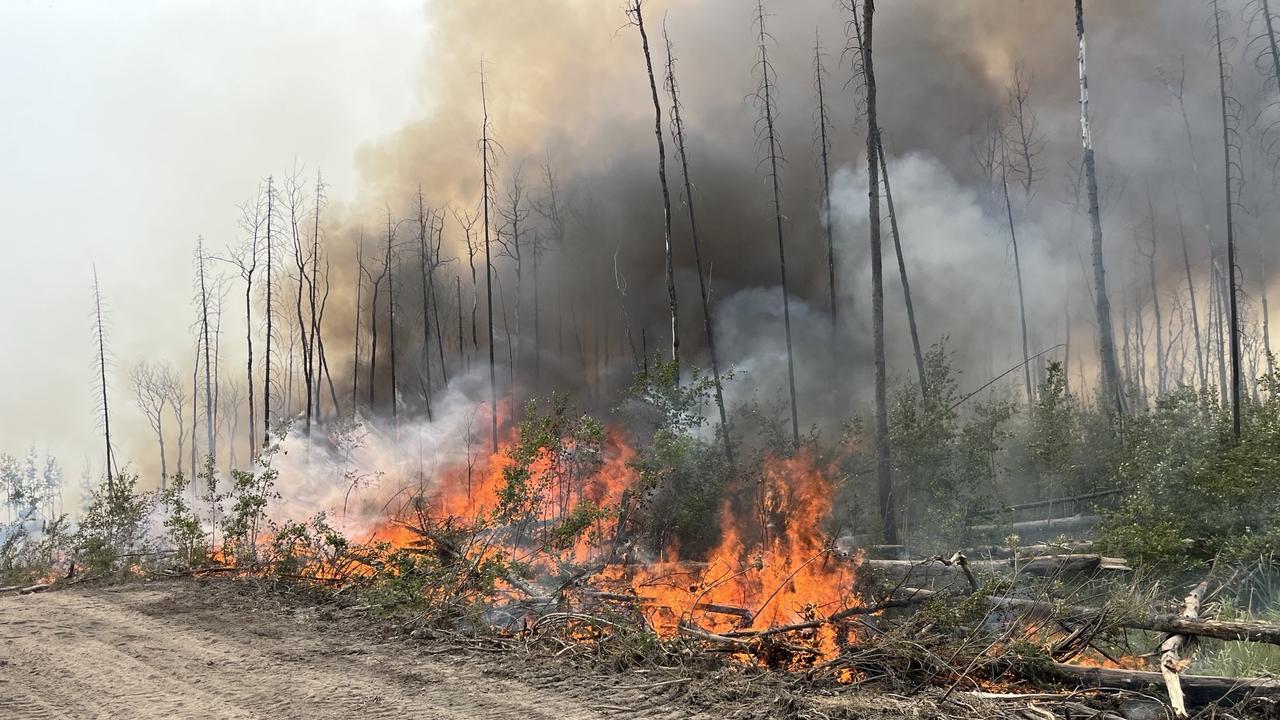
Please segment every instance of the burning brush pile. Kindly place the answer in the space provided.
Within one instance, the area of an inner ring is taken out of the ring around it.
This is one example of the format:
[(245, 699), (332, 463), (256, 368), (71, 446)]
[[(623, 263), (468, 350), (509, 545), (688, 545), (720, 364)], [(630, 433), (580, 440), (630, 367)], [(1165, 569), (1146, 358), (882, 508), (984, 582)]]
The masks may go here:
[[(632, 664), (686, 665), (690, 657), (756, 671), (777, 671), (800, 682), (827, 686), (880, 682), (899, 691), (928, 689), (946, 703), (978, 698), (985, 702), (1035, 704), (1037, 716), (1109, 713), (1125, 698), (1165, 686), (1175, 714), (1218, 701), (1280, 695), (1280, 683), (1267, 679), (1209, 677), (1184, 674), (1195, 638), (1280, 644), (1280, 626), (1199, 619), (1211, 582), (1196, 587), (1179, 612), (1152, 611), (1152, 599), (1118, 604), (1102, 570), (1129, 571), (1119, 559), (1091, 562), (1079, 545), (1010, 547), (1004, 560), (991, 547), (920, 560), (883, 557), (902, 548), (853, 549), (849, 536), (837, 538), (830, 522), (847, 459), (842, 453), (822, 453), (812, 444), (786, 452), (759, 452), (719, 484), (679, 486), (663, 459), (685, 440), (657, 433), (639, 454), (624, 429), (572, 414), (563, 401), (532, 406), (496, 450), (437, 467), (432, 483), (402, 484), (383, 519), (358, 542), (348, 540), (323, 520), (274, 526), (250, 543), (215, 554), (215, 566), (192, 570), (298, 581), (349, 597), (374, 612), (412, 617), (416, 625), (531, 643)], [(701, 526), (684, 515), (690, 504), (704, 508)]]

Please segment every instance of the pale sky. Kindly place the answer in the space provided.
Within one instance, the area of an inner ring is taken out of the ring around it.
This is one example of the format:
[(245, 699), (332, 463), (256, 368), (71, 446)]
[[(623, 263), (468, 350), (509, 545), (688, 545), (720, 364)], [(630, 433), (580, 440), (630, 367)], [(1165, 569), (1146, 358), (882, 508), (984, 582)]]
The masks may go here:
[[(260, 177), (285, 172), (297, 161), (310, 173), (321, 168), (337, 201), (357, 191), (356, 150), (393, 132), (419, 111), (424, 57), (429, 30), (425, 0), (233, 0), (5, 0), (0, 3), (0, 329), (0, 452), (23, 453), (32, 443), (59, 456), (69, 476), (78, 477), (87, 453), (96, 468), (100, 463), (92, 390), (91, 265), (96, 262), (109, 312), (109, 340), (117, 368), (112, 381), (113, 420), (124, 434), (144, 427), (129, 390), (125, 371), (140, 359), (167, 359), (187, 372), (193, 246), (199, 234), (217, 252), (234, 240), (239, 204), (251, 196)], [(132, 457), (140, 448), (122, 444), (121, 457)]]

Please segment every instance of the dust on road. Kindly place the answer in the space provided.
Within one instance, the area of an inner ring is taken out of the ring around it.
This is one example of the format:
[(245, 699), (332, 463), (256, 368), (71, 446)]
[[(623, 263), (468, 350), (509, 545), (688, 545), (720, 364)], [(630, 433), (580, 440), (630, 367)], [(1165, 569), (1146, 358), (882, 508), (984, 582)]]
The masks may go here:
[(443, 652), (429, 644), (384, 639), (372, 632), (348, 632), (324, 619), (332, 610), (238, 598), (221, 583), (161, 581), (0, 598), (0, 718), (125, 718), (143, 720), (178, 718), (301, 720), (321, 718), (375, 720), (399, 718), (570, 720), (713, 717), (680, 702), (680, 684), (649, 688), (634, 675), (610, 681), (610, 688), (588, 677), (564, 677), (564, 667), (547, 674), (502, 672), (497, 660), (476, 651)]

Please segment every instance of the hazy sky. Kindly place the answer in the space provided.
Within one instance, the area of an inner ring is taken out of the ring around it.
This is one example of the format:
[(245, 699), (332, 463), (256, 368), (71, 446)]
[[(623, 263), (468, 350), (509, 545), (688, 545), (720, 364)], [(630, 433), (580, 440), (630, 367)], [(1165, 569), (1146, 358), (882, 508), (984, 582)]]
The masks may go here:
[(208, 0), (3, 0), (0, 9), (0, 314), (0, 452), (20, 453), (33, 443), (60, 456), (70, 475), (79, 475), (85, 452), (96, 452), (90, 333), (91, 265), (96, 262), (110, 316), (109, 339), (118, 371), (111, 390), (122, 424), (139, 422), (123, 371), (142, 358), (167, 358), (184, 368), (172, 345), (153, 347), (156, 338), (186, 337), (188, 313), (170, 311), (190, 297), (190, 256), (199, 233), (217, 251), (233, 240), (238, 205), (252, 194), (260, 177), (289, 169), (296, 159), (310, 172), (322, 168), (338, 199), (355, 186), (357, 149), (401, 127), (417, 110), (428, 26), (423, 0), (275, 0), (267, 2)]

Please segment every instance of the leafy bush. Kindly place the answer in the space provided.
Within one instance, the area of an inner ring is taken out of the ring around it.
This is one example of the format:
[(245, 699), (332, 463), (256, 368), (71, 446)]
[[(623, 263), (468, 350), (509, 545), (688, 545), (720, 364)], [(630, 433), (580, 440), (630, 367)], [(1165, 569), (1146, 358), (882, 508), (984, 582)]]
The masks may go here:
[(101, 574), (107, 574), (123, 569), (126, 557), (144, 555), (149, 549), (150, 541), (147, 530), (147, 520), (157, 500), (154, 493), (136, 491), (138, 475), (125, 472), (113, 477), (111, 484), (105, 481), (92, 492), (87, 512), (81, 520), (75, 538), (75, 554), (90, 571)]

